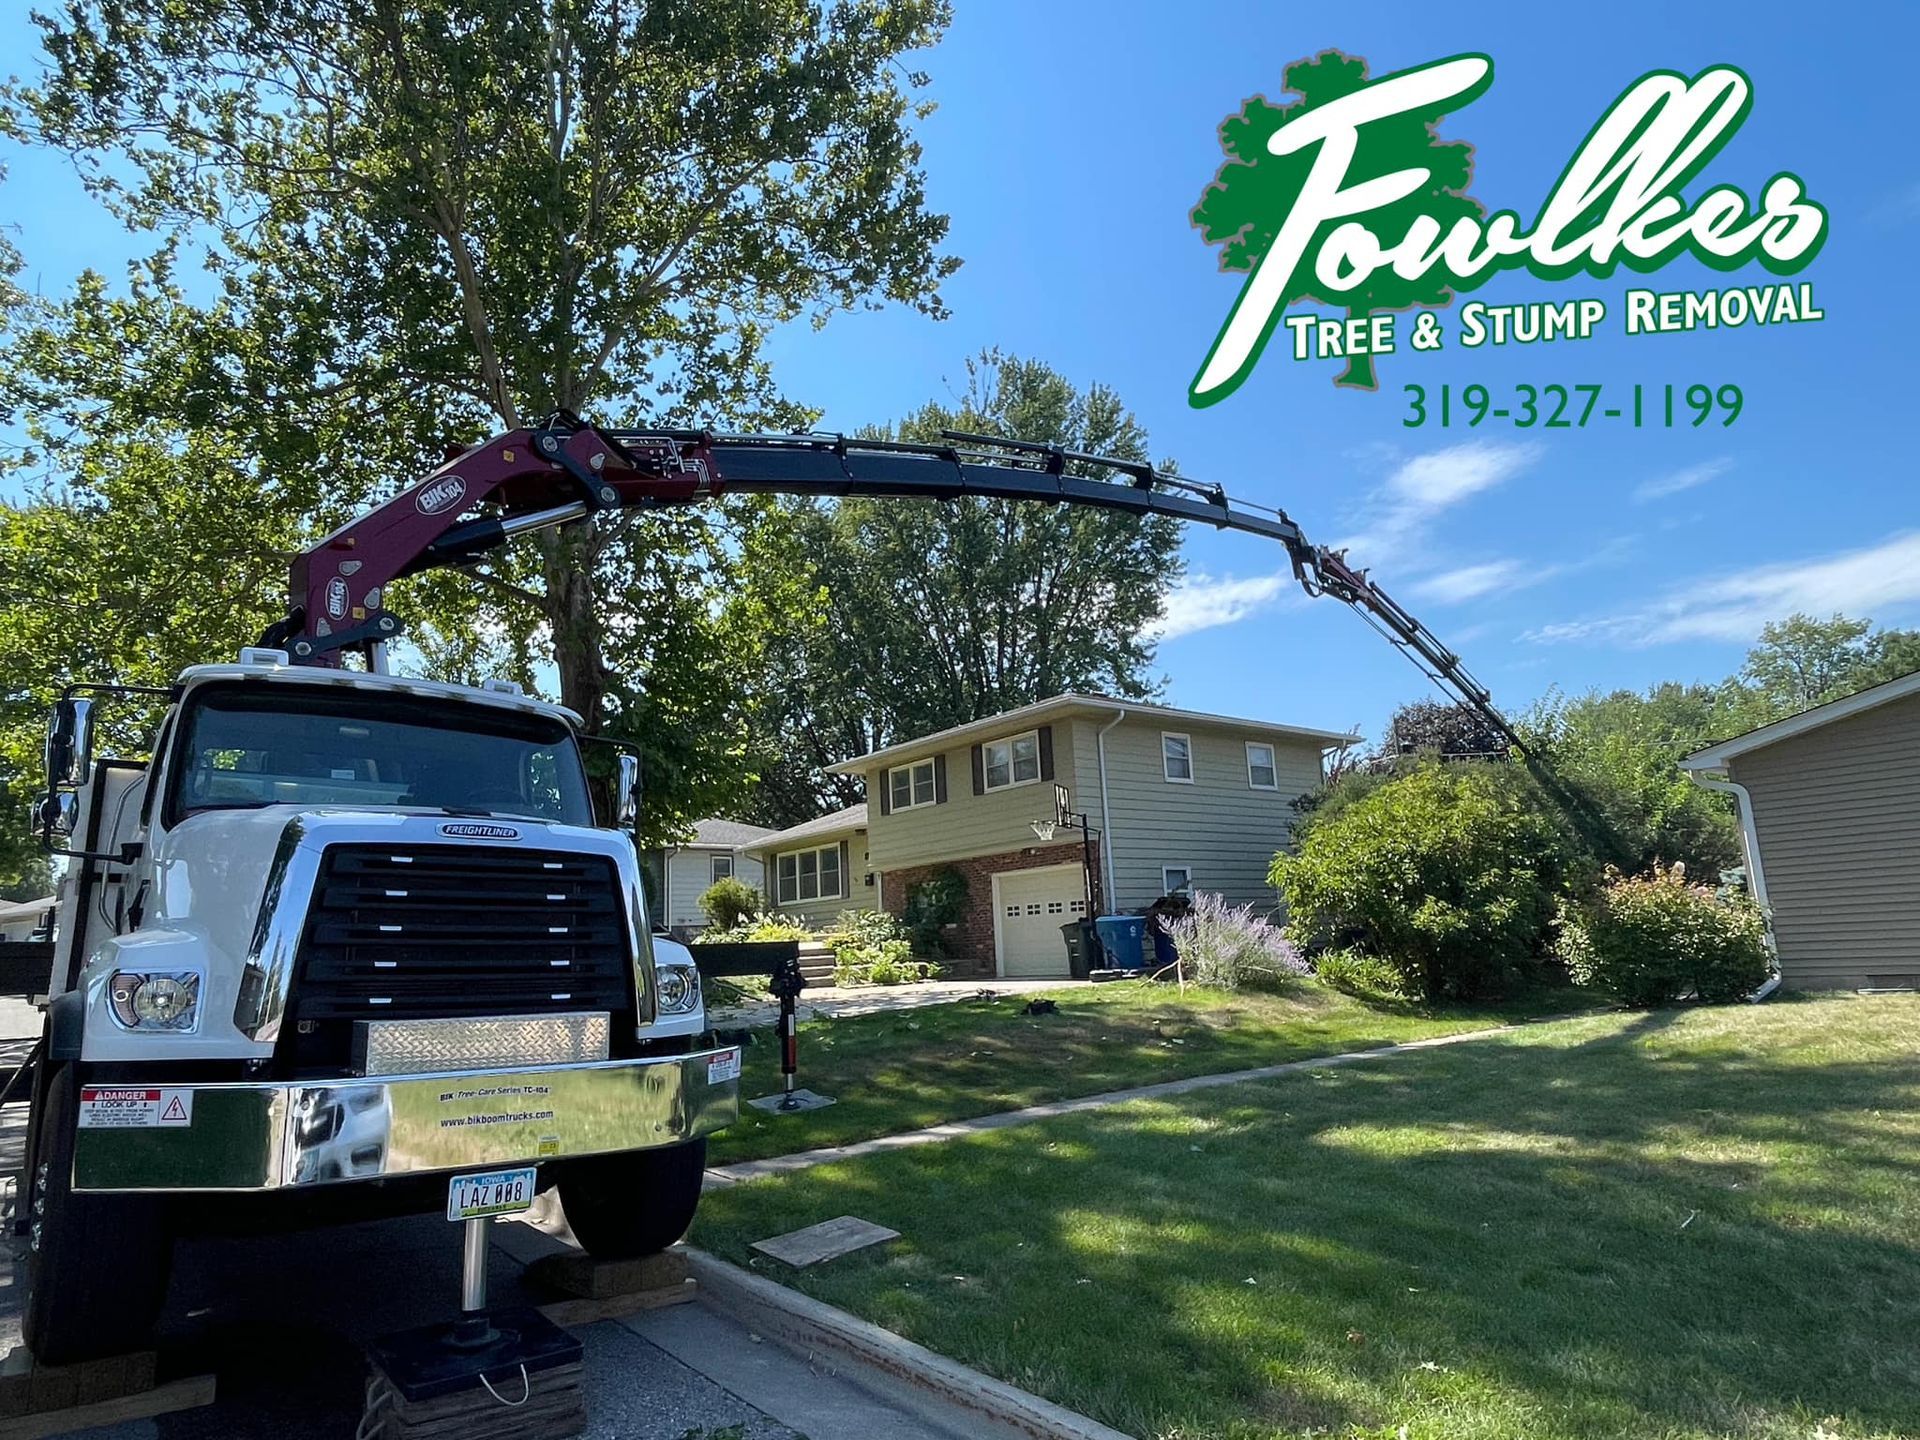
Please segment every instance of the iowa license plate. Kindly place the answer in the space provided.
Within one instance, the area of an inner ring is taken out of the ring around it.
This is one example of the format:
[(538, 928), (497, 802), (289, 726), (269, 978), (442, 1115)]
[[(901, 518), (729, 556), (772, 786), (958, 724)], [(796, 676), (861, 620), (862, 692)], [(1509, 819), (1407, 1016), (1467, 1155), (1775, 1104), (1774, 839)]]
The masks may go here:
[(453, 1177), (449, 1186), (447, 1218), (450, 1222), (523, 1212), (530, 1208), (535, 1194), (536, 1167), (529, 1167)]

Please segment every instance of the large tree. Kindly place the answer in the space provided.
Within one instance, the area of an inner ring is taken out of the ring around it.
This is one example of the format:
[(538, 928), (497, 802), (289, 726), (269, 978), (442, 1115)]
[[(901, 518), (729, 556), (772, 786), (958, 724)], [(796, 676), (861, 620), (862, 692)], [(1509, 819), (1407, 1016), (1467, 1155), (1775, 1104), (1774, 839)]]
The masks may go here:
[[(860, 798), (857, 782), (825, 775), (824, 766), (867, 750), (1076, 689), (1141, 699), (1156, 693), (1152, 633), (1168, 590), (1181, 574), (1180, 522), (1075, 507), (965, 499), (949, 502), (849, 501), (786, 506), (799, 545), (754, 565), (755, 584), (790, 596), (814, 590), (826, 597), (824, 615), (787, 600), (767, 608), (808, 615), (807, 624), (768, 646), (759, 819), (785, 824)], [(931, 403), (873, 437), (937, 443), (947, 429), (1041, 442), (1133, 460), (1149, 459), (1147, 434), (1114, 391), (1099, 383), (1080, 389), (1045, 363), (987, 353), (969, 364), (964, 388), (952, 403)]]
[[(50, 63), (38, 83), (7, 92), (6, 122), (25, 139), (70, 151), (104, 204), (208, 264), (217, 298), (166, 294), (121, 330), (97, 377), (65, 359), (116, 319), (104, 288), (42, 313), (9, 359), (23, 407), (59, 412), (29, 462), (67, 483), (40, 497), (98, 525), (122, 523), (96, 461), (103, 437), (140, 435), (164, 453), (198, 443), (224, 446), (255, 494), (215, 524), (231, 542), (295, 516), (305, 535), (436, 462), (440, 445), (571, 408), (648, 424), (790, 424), (808, 417), (776, 391), (760, 347), (773, 324), (891, 300), (939, 314), (946, 219), (927, 210), (912, 125), (923, 80), (902, 59), (937, 38), (947, 19), (945, 0), (543, 0), (77, 0), (39, 22)], [(655, 791), (680, 786), (655, 813), (679, 822), (719, 798), (700, 778), (739, 772), (751, 635), (723, 614), (714, 594), (733, 585), (744, 530), (778, 519), (766, 505), (733, 507), (727, 527), (703, 516), (639, 517), (554, 531), (515, 545), (473, 584), (435, 577), (395, 600), (435, 665), (453, 674), (491, 666), (556, 677), (559, 697), (600, 727), (640, 738), (654, 756)], [(208, 649), (246, 638), (196, 612), (183, 620)], [(114, 583), (139, 585), (148, 566), (137, 559)]]
[(1821, 704), (1920, 669), (1920, 630), (1874, 630), (1871, 621), (1837, 614), (1823, 620), (1797, 612), (1784, 620), (1764, 625), (1759, 641), (1748, 653), (1742, 675), (1755, 692), (1770, 720)]

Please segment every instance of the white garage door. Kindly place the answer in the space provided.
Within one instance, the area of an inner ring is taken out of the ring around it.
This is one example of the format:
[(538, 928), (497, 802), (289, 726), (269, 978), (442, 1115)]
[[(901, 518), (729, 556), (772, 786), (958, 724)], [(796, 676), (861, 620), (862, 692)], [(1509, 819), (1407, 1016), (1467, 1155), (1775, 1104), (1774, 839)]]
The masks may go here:
[(1002, 873), (994, 877), (999, 974), (1010, 977), (1063, 977), (1070, 973), (1062, 926), (1085, 915), (1083, 871), (1078, 864)]

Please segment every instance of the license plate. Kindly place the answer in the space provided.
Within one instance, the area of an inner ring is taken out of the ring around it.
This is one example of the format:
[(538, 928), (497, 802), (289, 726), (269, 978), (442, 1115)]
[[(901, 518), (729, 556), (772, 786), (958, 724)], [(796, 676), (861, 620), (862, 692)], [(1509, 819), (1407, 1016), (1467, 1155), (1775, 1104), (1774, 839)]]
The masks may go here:
[(529, 1167), (453, 1177), (449, 1185), (447, 1215), (449, 1222), (524, 1212), (530, 1208), (535, 1194), (536, 1167)]

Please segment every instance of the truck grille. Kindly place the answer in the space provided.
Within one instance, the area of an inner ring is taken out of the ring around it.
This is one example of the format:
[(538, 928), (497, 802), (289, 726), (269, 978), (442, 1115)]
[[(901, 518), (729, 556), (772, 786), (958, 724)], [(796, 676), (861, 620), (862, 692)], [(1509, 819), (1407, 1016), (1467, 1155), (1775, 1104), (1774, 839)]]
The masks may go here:
[(294, 1067), (345, 1066), (350, 1057), (352, 1025), (359, 1020), (610, 1012), (618, 1024), (633, 1013), (633, 975), (617, 870), (609, 858), (552, 851), (433, 845), (344, 845), (327, 849), (310, 908), (284, 1038), (291, 1042)]

